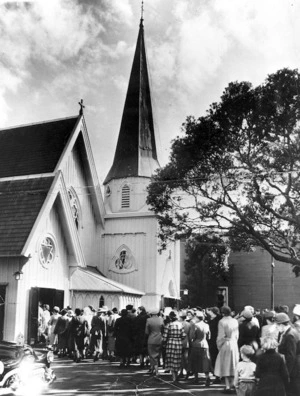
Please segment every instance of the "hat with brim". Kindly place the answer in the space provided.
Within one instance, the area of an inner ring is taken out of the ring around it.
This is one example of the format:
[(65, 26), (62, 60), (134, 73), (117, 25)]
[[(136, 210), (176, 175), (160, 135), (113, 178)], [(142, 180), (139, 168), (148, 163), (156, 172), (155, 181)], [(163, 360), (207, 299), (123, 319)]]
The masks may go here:
[(249, 310), (244, 310), (242, 313), (242, 315), (244, 318), (249, 320), (252, 319), (253, 315), (251, 311)]
[(204, 312), (199, 310), (197, 310), (195, 314), (196, 317), (199, 318), (204, 318)]
[(265, 312), (263, 316), (264, 316), (265, 319), (269, 319), (269, 320), (274, 318), (275, 316), (275, 315), (274, 311), (268, 311), (266, 312)]
[(278, 324), (285, 324), (289, 322), (290, 320), (289, 316), (285, 313), (278, 313), (275, 318), (275, 322)]
[(293, 314), (298, 315), (296, 316), (300, 316), (300, 304), (296, 304), (293, 310)]

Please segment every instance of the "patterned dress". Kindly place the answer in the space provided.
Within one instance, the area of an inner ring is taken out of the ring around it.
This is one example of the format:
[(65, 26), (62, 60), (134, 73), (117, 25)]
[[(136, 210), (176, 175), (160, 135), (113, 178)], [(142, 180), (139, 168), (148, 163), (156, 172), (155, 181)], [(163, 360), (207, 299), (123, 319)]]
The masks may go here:
[(165, 328), (163, 336), (163, 340), (166, 344), (166, 357), (165, 368), (171, 370), (179, 370), (181, 366), (182, 350), (182, 342), (185, 338), (185, 334), (181, 323), (176, 320), (176, 321), (169, 323)]

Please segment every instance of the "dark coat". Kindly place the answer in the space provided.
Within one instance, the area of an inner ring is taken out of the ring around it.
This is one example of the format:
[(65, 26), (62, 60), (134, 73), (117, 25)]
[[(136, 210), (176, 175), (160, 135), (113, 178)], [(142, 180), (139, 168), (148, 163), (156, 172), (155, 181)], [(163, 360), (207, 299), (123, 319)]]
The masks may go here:
[(57, 334), (58, 336), (58, 349), (63, 349), (68, 347), (68, 339), (69, 333), (68, 331), (69, 321), (65, 314), (64, 316), (60, 316), (57, 321), (56, 325), (54, 329), (54, 334)]
[(278, 352), (284, 355), (286, 362), (289, 374), (291, 379), (294, 378), (300, 378), (300, 335), (296, 329), (290, 327), (282, 336), (278, 349)]
[(147, 352), (147, 338), (145, 334), (146, 322), (149, 316), (148, 316), (146, 312), (141, 312), (139, 315), (134, 318), (133, 317), (133, 322), (134, 344), (134, 353), (138, 355), (141, 354), (146, 354)]
[(256, 371), (256, 377), (260, 379), (254, 396), (286, 396), (285, 388), (288, 384), (289, 377), (287, 367), (283, 356), (273, 350), (269, 350), (264, 353), (258, 357), (256, 364), (257, 364)]
[(80, 351), (84, 349), (84, 342), (89, 330), (89, 328), (87, 320), (82, 316), (74, 316), (71, 320), (69, 324), (69, 330), (72, 337), (74, 341), (74, 343), (73, 347), (75, 347), (75, 350), (80, 350)]
[(122, 316), (116, 320), (114, 330), (114, 332), (116, 339), (115, 347), (117, 356), (122, 357), (130, 357), (132, 353), (133, 330), (133, 319), (127, 315), (128, 316)]
[(239, 326), (239, 334), (238, 345), (240, 349), (243, 345), (249, 345), (253, 346), (254, 350), (257, 350), (259, 346), (260, 329), (258, 325), (254, 321), (245, 319), (245, 320), (240, 323)]
[(214, 367), (217, 356), (219, 351), (218, 350), (216, 340), (217, 340), (218, 332), (218, 324), (221, 318), (220, 316), (217, 316), (209, 321), (208, 322), (210, 330), (210, 339), (208, 339), (209, 349), (211, 360), (211, 362), (213, 366)]

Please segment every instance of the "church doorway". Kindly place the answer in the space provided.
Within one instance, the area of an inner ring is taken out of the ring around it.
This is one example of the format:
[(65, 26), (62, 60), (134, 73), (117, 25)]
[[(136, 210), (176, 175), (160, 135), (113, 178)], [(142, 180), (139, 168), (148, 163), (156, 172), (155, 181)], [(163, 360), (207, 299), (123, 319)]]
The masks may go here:
[(38, 309), (40, 304), (48, 304), (50, 307), (50, 314), (54, 306), (58, 306), (61, 310), (63, 308), (64, 300), (64, 291), (50, 288), (39, 288), (35, 287), (30, 289), (29, 308), (28, 333), (28, 341), (31, 345), (36, 343), (38, 336), (39, 316)]

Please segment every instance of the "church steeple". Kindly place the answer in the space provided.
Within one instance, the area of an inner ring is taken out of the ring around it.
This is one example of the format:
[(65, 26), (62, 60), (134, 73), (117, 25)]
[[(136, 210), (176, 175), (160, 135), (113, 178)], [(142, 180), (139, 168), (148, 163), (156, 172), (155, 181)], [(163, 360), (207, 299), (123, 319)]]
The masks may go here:
[(144, 35), (143, 14), (140, 21), (139, 32), (131, 72), (117, 144), (113, 164), (104, 182), (106, 185), (110, 180), (130, 177), (150, 177), (159, 166), (157, 155), (154, 131), (153, 118), (149, 80), (145, 48)]

